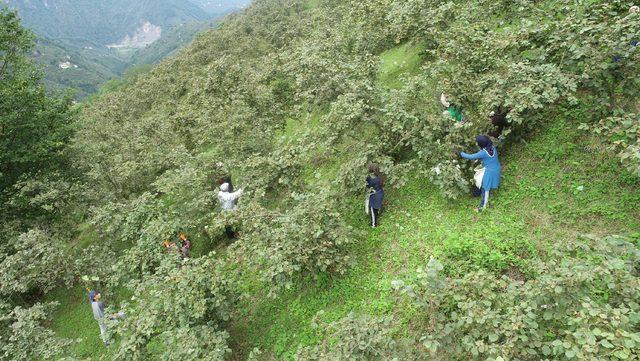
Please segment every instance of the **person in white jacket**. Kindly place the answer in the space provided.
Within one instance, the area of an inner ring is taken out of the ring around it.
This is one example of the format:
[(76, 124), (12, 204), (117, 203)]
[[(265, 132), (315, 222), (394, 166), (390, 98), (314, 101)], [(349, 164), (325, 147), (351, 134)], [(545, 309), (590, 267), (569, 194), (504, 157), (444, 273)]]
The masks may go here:
[[(243, 192), (243, 189), (239, 189), (238, 191), (234, 192), (229, 192), (229, 183), (224, 183), (220, 186), (220, 190), (218, 193), (218, 199), (222, 208), (223, 212), (231, 212), (236, 208), (238, 199), (239, 199)], [(235, 233), (233, 230), (231, 225), (227, 225), (225, 228), (225, 231), (228, 238), (233, 239), (235, 238)]]
[(241, 189), (233, 193), (229, 192), (229, 183), (224, 183), (220, 186), (220, 190), (218, 193), (218, 199), (223, 210), (224, 211), (230, 211), (234, 210), (237, 204), (237, 201), (244, 191)]

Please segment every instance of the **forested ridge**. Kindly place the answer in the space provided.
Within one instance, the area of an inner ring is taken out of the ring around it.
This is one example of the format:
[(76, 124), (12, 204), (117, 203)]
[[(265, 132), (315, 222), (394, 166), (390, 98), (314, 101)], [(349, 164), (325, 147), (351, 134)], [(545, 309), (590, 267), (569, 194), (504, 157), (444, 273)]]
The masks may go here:
[[(94, 358), (137, 360), (297, 359), (302, 360), (442, 360), (637, 359), (640, 355), (640, 233), (639, 77), (640, 14), (631, 1), (263, 0), (257, 0), (243, 12), (227, 16), (218, 29), (205, 31), (174, 57), (73, 108), (69, 100), (47, 97), (27, 56), (32, 39), (9, 12), (0, 13), (6, 28), (0, 36), (0, 75), (2, 242), (0, 246), (0, 359)], [(496, 133), (488, 114), (505, 110), (508, 124), (499, 139), (505, 179), (487, 211), (475, 214), (470, 208), (474, 164), (460, 159), (459, 152), (476, 148), (475, 135)], [(386, 196), (380, 227), (371, 230), (362, 211), (367, 163), (378, 163), (386, 179)], [(127, 316), (107, 323), (112, 344), (103, 347), (86, 293), (92, 288), (102, 291), (110, 314), (120, 310)], [(244, 192), (234, 212), (220, 212), (217, 180), (228, 174)], [(162, 246), (179, 233), (187, 234), (194, 245), (189, 257), (179, 257)], [(440, 98), (443, 93), (464, 114), (462, 123), (443, 113)]]
[[(197, 32), (214, 27), (216, 22), (228, 12), (237, 10), (248, 3), (239, 0), (221, 1), (217, 2), (181, 0), (131, 1), (109, 0), (96, 1), (38, 0), (2, 0), (0, 4), (18, 12), (24, 26), (32, 30), (38, 35), (37, 44), (32, 53), (36, 60), (45, 67), (45, 81), (49, 92), (63, 92), (72, 89), (77, 100), (83, 99), (95, 93), (109, 80), (118, 79), (133, 67), (157, 63), (190, 43)], [(149, 25), (146, 31), (152, 33), (157, 30), (158, 39), (146, 46), (139, 42), (145, 23)]]

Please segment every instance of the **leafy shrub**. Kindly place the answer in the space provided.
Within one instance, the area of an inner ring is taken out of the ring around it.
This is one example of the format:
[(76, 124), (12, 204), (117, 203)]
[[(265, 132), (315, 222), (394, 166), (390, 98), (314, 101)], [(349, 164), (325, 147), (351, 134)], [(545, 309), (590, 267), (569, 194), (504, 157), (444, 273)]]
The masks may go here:
[(525, 281), (512, 279), (506, 276), (501, 277), (482, 271), (467, 274), (459, 278), (447, 279), (440, 274), (444, 266), (433, 258), (425, 269), (419, 270), (415, 279), (408, 282), (395, 281), (393, 286), (423, 310), (424, 317), (421, 321), (425, 332), (420, 342), (436, 359), (469, 359), (481, 357), (491, 359), (540, 359), (557, 358), (600, 359), (605, 358), (626, 359), (638, 356), (640, 307), (637, 301), (640, 296), (640, 280), (637, 269), (640, 253), (633, 245), (616, 237), (595, 238), (587, 237), (582, 241), (558, 247), (550, 253), (548, 260), (539, 260), (534, 267), (537, 277)]
[(528, 266), (529, 261), (537, 256), (538, 252), (529, 240), (511, 235), (502, 236), (498, 234), (492, 234), (488, 231), (486, 232), (492, 236), (484, 237), (479, 235), (471, 238), (451, 236), (446, 238), (439, 249), (434, 251), (433, 256), (447, 265), (445, 273), (450, 276), (460, 275), (480, 269), (496, 273), (517, 269), (521, 273), (529, 274), (531, 271)]
[(52, 330), (46, 328), (46, 324), (51, 320), (51, 316), (56, 305), (55, 303), (43, 304), (39, 303), (29, 308), (16, 307), (8, 312), (0, 307), (0, 359), (7, 360), (59, 359), (60, 356), (64, 355), (68, 347), (72, 344), (71, 340), (57, 338)]
[(317, 322), (317, 318), (322, 314), (316, 315), (314, 322), (315, 328), (321, 328), (321, 332), (326, 336), (320, 345), (312, 347), (299, 347), (296, 356), (296, 360), (375, 360), (408, 359), (408, 353), (393, 338), (393, 326), (391, 317), (373, 317), (366, 315), (358, 315), (352, 313), (337, 321), (329, 323)]
[(70, 234), (69, 215), (74, 212), (81, 189), (75, 181), (64, 178), (70, 175), (51, 172), (47, 174), (30, 174), (19, 179), (12, 187), (13, 195), (3, 204), (7, 213), (14, 212), (19, 215), (20, 221), (23, 227), (32, 227), (45, 224), (49, 228), (54, 229), (58, 234), (66, 236)]
[(609, 144), (610, 149), (615, 152), (628, 170), (640, 178), (640, 114), (632, 113), (627, 113), (622, 116), (606, 118), (594, 127), (594, 131), (605, 135)]
[(82, 281), (85, 287), (89, 289), (97, 289), (101, 290), (105, 289), (109, 281), (117, 271), (113, 266), (118, 257), (116, 253), (106, 244), (93, 244), (77, 253), (73, 262), (75, 276), (77, 281)]
[[(166, 356), (191, 359), (198, 359), (198, 354), (205, 358), (221, 359), (229, 351), (226, 345), (227, 333), (220, 330), (220, 325), (229, 319), (231, 310), (235, 297), (230, 281), (223, 272), (223, 264), (218, 260), (208, 256), (197, 259), (180, 260), (176, 257), (168, 257), (164, 259), (154, 274), (148, 274), (141, 279), (131, 281), (129, 286), (135, 291), (132, 301), (123, 308), (127, 316), (116, 325), (117, 332), (121, 337), (117, 353), (118, 359), (136, 360), (145, 359), (150, 356), (149, 344), (155, 340), (160, 340), (167, 348), (176, 347)], [(195, 332), (195, 336), (186, 336), (187, 329)]]
[(214, 324), (209, 325), (185, 326), (178, 329), (171, 329), (160, 336), (164, 343), (164, 349), (161, 360), (217, 360), (221, 361), (226, 360), (231, 351), (227, 344), (229, 336), (227, 332), (218, 330), (218, 327)]
[(68, 258), (64, 248), (60, 246), (60, 241), (52, 237), (44, 231), (38, 229), (34, 229), (15, 238), (13, 242), (9, 243), (9, 252), (2, 255), (0, 261), (0, 267), (4, 270), (0, 275), (0, 294), (7, 296), (18, 294), (23, 294), (35, 290), (41, 293), (45, 293), (57, 286), (62, 281), (70, 284), (73, 275), (72, 270), (68, 269)]
[(432, 168), (429, 175), (433, 184), (437, 186), (445, 197), (452, 198), (457, 198), (469, 192), (469, 184), (464, 176), (463, 169), (457, 160), (450, 160), (438, 164)]
[(291, 287), (293, 278), (301, 273), (315, 275), (320, 272), (344, 273), (351, 262), (351, 258), (345, 251), (346, 246), (352, 242), (351, 229), (345, 223), (338, 210), (336, 201), (329, 192), (323, 192), (316, 195), (297, 195), (295, 204), (285, 211), (267, 209), (257, 205), (242, 209), (242, 235), (240, 241), (235, 244), (235, 251), (241, 255), (252, 255), (247, 261), (259, 266), (263, 276), (270, 284), (270, 295), (274, 296), (279, 289)]

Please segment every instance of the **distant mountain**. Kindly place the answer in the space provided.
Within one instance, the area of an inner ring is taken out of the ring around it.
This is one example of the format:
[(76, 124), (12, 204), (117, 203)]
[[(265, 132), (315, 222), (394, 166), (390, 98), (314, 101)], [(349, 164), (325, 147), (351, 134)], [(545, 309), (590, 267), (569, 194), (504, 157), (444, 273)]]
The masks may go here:
[(178, 25), (164, 32), (161, 38), (149, 45), (136, 51), (131, 56), (131, 61), (134, 65), (155, 64), (167, 57), (172, 55), (192, 41), (196, 34), (206, 29), (214, 26), (218, 20), (217, 18), (203, 22), (191, 22)]
[(202, 7), (206, 11), (211, 14), (217, 14), (224, 13), (241, 9), (247, 6), (251, 3), (251, 0), (190, 0), (194, 3)]
[(39, 38), (33, 54), (35, 59), (43, 65), (46, 74), (45, 83), (50, 90), (63, 90), (67, 88), (75, 88), (77, 98), (81, 99), (97, 91), (100, 85), (113, 78), (119, 76), (130, 66), (129, 62), (116, 55), (114, 50), (106, 48), (97, 48), (89, 47), (81, 48), (60, 40), (55, 40), (44, 38)]
[(203, 21), (209, 19), (210, 15), (199, 6), (188, 0), (3, 0), (12, 8), (17, 9), (24, 25), (44, 37), (58, 40), (62, 39), (83, 46), (97, 45), (104, 46), (122, 43), (127, 37), (132, 38), (143, 35), (146, 31), (160, 34), (163, 30), (179, 24), (194, 21)]
[(69, 87), (76, 89), (78, 98), (82, 98), (94, 92), (107, 80), (120, 76), (130, 66), (156, 63), (188, 44), (199, 31), (212, 26), (226, 13), (237, 10), (249, 4), (251, 0), (0, 0), (0, 6), (7, 5), (18, 12), (24, 25), (34, 31), (39, 37), (34, 57), (45, 66), (46, 76), (45, 81), (50, 89), (63, 89)]

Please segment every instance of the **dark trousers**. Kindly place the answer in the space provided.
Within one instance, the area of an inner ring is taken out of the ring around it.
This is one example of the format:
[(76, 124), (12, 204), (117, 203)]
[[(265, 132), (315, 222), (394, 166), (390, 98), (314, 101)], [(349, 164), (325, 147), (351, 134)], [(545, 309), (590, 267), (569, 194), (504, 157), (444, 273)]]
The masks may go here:
[(232, 226), (227, 225), (226, 227), (225, 225), (225, 230), (226, 236), (230, 239), (235, 239), (236, 235), (234, 231)]
[(372, 207), (370, 207), (371, 225), (373, 227), (377, 227), (378, 223), (379, 216), (380, 210)]

